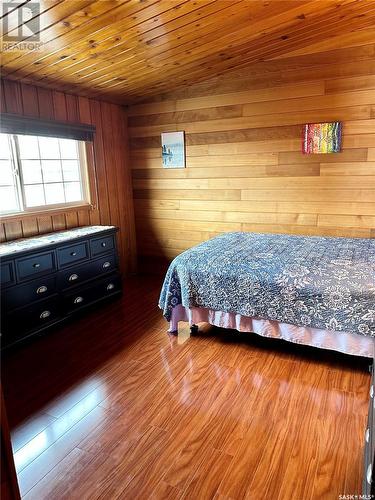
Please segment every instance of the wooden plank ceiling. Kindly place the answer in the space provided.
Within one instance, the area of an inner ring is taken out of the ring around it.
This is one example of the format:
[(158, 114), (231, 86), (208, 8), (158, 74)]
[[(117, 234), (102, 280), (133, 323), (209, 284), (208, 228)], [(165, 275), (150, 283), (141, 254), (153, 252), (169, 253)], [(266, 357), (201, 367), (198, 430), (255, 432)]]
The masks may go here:
[[(3, 44), (1, 63), (2, 76), (11, 79), (126, 104), (146, 100), (153, 96), (217, 75), (234, 68), (245, 67), (256, 62), (365, 44), (375, 41), (375, 1), (368, 0), (149, 0), (40, 0), (39, 31), (41, 47), (33, 50), (9, 49)], [(2, 37), (16, 34), (19, 23), (14, 11), (8, 15), (7, 29), (3, 29)], [(19, 40), (26, 42), (31, 40), (25, 35)], [(29, 2), (22, 0), (17, 4), (24, 6)]]

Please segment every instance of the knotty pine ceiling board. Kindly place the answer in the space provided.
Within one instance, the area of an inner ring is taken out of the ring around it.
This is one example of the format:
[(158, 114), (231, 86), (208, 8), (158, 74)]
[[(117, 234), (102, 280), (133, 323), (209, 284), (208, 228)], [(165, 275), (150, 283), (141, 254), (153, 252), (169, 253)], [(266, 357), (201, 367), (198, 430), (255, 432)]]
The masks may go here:
[[(249, 67), (260, 62), (300, 56), (313, 57), (320, 53), (340, 48), (366, 45), (375, 41), (375, 2), (371, 0), (126, 0), (40, 0), (40, 14), (34, 17), (38, 22), (37, 34), (41, 42), (39, 47), (32, 50), (8, 49), (4, 44), (9, 36), (17, 34), (20, 26), (15, 12), (27, 6), (30, 0), (25, 0), (13, 12), (2, 16), (2, 40), (1, 73), (3, 77), (54, 89), (126, 104), (149, 99), (156, 95), (224, 74), (230, 70)], [(27, 35), (18, 38), (20, 44), (32, 41)], [(4, 22), (7, 17), (7, 30)]]

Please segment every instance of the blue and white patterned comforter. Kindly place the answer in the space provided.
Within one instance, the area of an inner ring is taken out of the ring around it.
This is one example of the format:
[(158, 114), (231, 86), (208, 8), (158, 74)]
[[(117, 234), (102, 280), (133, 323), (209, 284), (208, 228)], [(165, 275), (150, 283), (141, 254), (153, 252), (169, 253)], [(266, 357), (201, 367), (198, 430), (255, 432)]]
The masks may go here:
[(166, 319), (170, 321), (172, 308), (181, 303), (185, 307), (199, 307), (278, 321), (291, 324), (338, 331), (344, 331), (375, 337), (375, 240), (322, 237), (310, 237), (236, 232), (223, 234), (187, 250), (174, 259), (167, 272), (160, 296), (159, 305)]

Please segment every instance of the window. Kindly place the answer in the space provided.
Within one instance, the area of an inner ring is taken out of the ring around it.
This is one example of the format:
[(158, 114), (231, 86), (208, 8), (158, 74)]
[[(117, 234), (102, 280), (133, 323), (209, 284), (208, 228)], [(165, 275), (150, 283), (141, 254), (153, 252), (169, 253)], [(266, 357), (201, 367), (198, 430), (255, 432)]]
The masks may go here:
[(29, 135), (21, 135), (0, 133), (0, 214), (9, 214), (85, 204), (89, 203), (89, 192), (87, 182), (87, 174), (85, 150), (85, 142), (71, 139), (67, 139)]

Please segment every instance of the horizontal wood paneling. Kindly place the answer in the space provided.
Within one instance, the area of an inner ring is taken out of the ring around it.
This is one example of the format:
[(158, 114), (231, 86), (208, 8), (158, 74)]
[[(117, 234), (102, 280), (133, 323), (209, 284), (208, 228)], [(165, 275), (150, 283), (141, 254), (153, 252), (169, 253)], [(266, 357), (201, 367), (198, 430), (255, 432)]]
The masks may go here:
[[(172, 258), (184, 249), (222, 232), (239, 230), (314, 235), (361, 237), (375, 237), (375, 69), (372, 65), (373, 45), (349, 50), (295, 57), (262, 64), (264, 74), (256, 80), (258, 68), (248, 67), (248, 75), (239, 71), (178, 90), (147, 103), (131, 106), (128, 112), (138, 245), (140, 255)], [(301, 135), (303, 122), (343, 119), (343, 150), (340, 154), (322, 155), (302, 155), (301, 150)], [(160, 131), (185, 130), (186, 136), (187, 169), (166, 169), (161, 167)], [(296, 83), (284, 84), (282, 74), (299, 71)], [(275, 81), (275, 70), (280, 70), (279, 80)], [(372, 73), (365, 75), (370, 66)], [(343, 65), (344, 55), (349, 56)]]
[(2, 218), (0, 226), (0, 239), (4, 241), (91, 224), (117, 225), (120, 229), (118, 243), (122, 270), (127, 273), (135, 271), (136, 255), (134, 217), (131, 182), (128, 154), (127, 123), (126, 114), (120, 106), (56, 91), (52, 91), (3, 79), (1, 87), (4, 111), (37, 117), (75, 122), (91, 123), (97, 127), (93, 144), (94, 152), (92, 179), (97, 189), (97, 206), (93, 209), (70, 209), (49, 214), (29, 215), (12, 218)]

